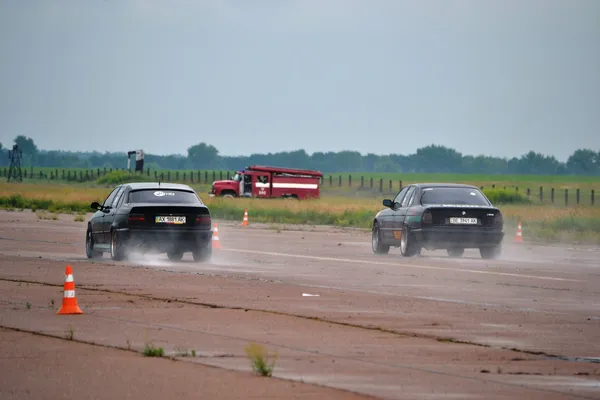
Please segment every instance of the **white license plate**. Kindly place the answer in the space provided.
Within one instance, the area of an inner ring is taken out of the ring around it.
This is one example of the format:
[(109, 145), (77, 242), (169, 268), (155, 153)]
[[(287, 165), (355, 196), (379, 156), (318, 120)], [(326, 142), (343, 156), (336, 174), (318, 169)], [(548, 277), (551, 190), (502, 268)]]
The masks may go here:
[(185, 224), (186, 222), (186, 217), (184, 216), (157, 216), (155, 220), (156, 223), (173, 224)]
[(461, 218), (455, 217), (457, 218), (450, 218), (450, 223), (453, 224), (461, 224), (474, 225), (478, 224), (478, 219), (476, 218)]

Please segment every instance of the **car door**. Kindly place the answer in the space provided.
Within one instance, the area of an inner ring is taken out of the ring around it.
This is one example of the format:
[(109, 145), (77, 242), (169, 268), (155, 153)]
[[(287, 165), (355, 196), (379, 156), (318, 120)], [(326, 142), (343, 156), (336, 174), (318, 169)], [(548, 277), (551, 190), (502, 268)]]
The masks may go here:
[(393, 200), (394, 204), (394, 207), (388, 210), (384, 210), (384, 212), (381, 218), (381, 226), (382, 238), (387, 242), (394, 241), (394, 232), (393, 234), (395, 224), (396, 214), (400, 206), (402, 200), (410, 187), (407, 186), (398, 193)]
[(416, 186), (408, 186), (407, 191), (401, 200), (398, 208), (394, 214), (393, 229), (393, 235), (395, 240), (400, 240), (402, 233), (404, 229), (404, 224), (408, 208), (413, 195), (416, 189)]
[(127, 186), (123, 185), (118, 187), (115, 191), (115, 195), (111, 199), (107, 199), (107, 204), (110, 208), (104, 217), (104, 232), (106, 243), (110, 243), (110, 230), (115, 218), (115, 215), (118, 209), (117, 206), (122, 195)]
[[(107, 218), (108, 212), (102, 212), (102, 215), (98, 219), (98, 225), (99, 229), (98, 236), (98, 243), (106, 244), (109, 243), (109, 237), (107, 231)], [(105, 200), (102, 205), (104, 207), (108, 206), (113, 203), (114, 198), (122, 186), (119, 185), (111, 192)]]

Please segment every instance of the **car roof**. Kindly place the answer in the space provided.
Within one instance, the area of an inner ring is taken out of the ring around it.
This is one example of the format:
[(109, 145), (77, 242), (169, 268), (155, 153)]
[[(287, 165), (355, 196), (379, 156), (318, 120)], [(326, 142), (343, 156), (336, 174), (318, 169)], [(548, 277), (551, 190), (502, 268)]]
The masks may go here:
[(189, 186), (184, 184), (157, 182), (132, 182), (123, 185), (128, 186), (133, 190), (154, 189), (179, 190), (194, 191), (194, 189)]
[(468, 184), (454, 183), (417, 183), (413, 184), (410, 184), (419, 188), (426, 188), (443, 187), (464, 188), (474, 189), (478, 189), (476, 186)]

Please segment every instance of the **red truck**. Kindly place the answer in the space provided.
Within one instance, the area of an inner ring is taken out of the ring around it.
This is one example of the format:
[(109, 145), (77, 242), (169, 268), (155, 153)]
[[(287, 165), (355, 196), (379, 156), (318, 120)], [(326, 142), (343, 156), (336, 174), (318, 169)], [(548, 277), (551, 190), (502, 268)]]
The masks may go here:
[(312, 199), (319, 198), (320, 194), (320, 182), (323, 175), (320, 171), (252, 165), (238, 172), (229, 180), (222, 180), (213, 182), (210, 196), (237, 197), (278, 198)]

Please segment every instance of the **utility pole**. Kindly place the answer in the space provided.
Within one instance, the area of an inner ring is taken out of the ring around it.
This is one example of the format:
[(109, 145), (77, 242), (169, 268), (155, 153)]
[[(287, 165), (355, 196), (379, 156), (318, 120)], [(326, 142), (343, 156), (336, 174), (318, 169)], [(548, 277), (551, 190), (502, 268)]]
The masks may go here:
[(7, 182), (11, 182), (11, 179), (16, 180), (14, 181), (22, 182), (22, 172), (21, 165), (22, 151), (19, 149), (17, 143), (13, 147), (12, 151), (9, 150), (9, 154), (8, 154), (10, 161), (10, 165)]

